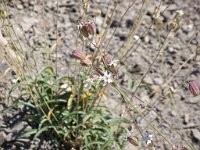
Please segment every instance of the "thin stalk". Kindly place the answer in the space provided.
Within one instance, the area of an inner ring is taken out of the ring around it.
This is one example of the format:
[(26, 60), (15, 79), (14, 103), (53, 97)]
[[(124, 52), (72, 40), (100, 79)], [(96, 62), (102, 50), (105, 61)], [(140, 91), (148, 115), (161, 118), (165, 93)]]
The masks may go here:
[(164, 41), (162, 46), (155, 57), (154, 57), (153, 61), (150, 65), (149, 67), (143, 75), (140, 80), (137, 86), (131, 95), (131, 100), (133, 98), (133, 94), (134, 96), (137, 91), (140, 85), (145, 77), (151, 69), (154, 64), (164, 49), (164, 47), (171, 32), (172, 31), (169, 31)]
[[(122, 16), (119, 22), (123, 22), (122, 21), (124, 18), (129, 9), (132, 7), (136, 0), (134, 0), (128, 7)], [(111, 41), (114, 36), (115, 33), (118, 28), (116, 27), (113, 32), (110, 38), (105, 47), (107, 50), (107, 48)]]

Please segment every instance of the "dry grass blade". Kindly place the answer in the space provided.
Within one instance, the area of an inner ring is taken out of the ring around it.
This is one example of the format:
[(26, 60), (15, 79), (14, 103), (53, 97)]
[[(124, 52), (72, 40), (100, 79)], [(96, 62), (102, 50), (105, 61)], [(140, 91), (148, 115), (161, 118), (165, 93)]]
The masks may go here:
[(1, 54), (2, 59), (4, 59), (12, 70), (18, 75), (21, 76), (23, 71), (23, 60), (20, 55), (19, 55), (10, 47), (8, 42), (7, 39), (2, 36), (2, 34), (0, 34), (0, 42), (1, 52), (2, 56)]

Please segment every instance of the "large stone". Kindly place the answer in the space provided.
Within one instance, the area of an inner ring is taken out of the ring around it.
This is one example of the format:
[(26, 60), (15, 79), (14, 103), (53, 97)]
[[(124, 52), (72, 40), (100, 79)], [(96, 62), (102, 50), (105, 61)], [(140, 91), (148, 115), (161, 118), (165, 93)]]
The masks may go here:
[(5, 132), (1, 131), (0, 134), (0, 147), (6, 140), (6, 136)]
[(200, 131), (197, 129), (193, 129), (192, 131), (192, 135), (194, 138), (200, 142)]

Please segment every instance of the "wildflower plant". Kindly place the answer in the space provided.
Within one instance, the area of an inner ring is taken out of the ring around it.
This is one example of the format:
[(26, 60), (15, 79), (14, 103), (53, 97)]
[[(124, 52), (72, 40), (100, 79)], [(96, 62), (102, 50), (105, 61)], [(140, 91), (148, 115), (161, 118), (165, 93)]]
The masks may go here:
[[(13, 106), (18, 106), (20, 105), (27, 106), (34, 110), (38, 110), (36, 114), (27, 116), (28, 120), (31, 124), (36, 124), (36, 126), (33, 130), (24, 132), (21, 136), (24, 137), (28, 137), (32, 136), (34, 139), (44, 134), (50, 134), (52, 139), (57, 143), (60, 148), (71, 149), (89, 149), (87, 150), (96, 149), (111, 149), (115, 148), (122, 149), (125, 142), (124, 140), (120, 140), (120, 138), (126, 130), (121, 124), (130, 122), (124, 118), (114, 118), (109, 108), (101, 104), (101, 100), (107, 86), (111, 86), (117, 78), (117, 64), (118, 60), (111, 60), (105, 50), (101, 53), (97, 50), (93, 53), (87, 53), (84, 51), (78, 50), (74, 50), (70, 53), (72, 57), (83, 70), (78, 72), (77, 76), (60, 76), (53, 67), (47, 66), (37, 73), (30, 76), (25, 76), (25, 78), (21, 78), (22, 81), (16, 84), (10, 91), (8, 99), (16, 89), (22, 91), (21, 99), (16, 102)], [(88, 21), (78, 25), (77, 31), (80, 35), (81, 40), (88, 40), (92, 39), (96, 32), (95, 22)], [(98, 48), (98, 45), (94, 46)]]
[[(20, 78), (20, 82), (16, 83), (11, 89), (8, 95), (8, 99), (11, 98), (13, 92), (17, 90), (21, 91), (20, 97), (11, 107), (21, 106), (25, 106), (36, 112), (32, 115), (27, 115), (26, 117), (30, 124), (34, 124), (34, 128), (21, 134), (22, 137), (30, 137), (34, 139), (45, 134), (50, 136), (61, 149), (107, 150), (116, 149), (123, 149), (126, 142), (129, 142), (133, 145), (142, 149), (143, 147), (153, 149), (154, 145), (154, 135), (146, 131), (146, 129), (142, 129), (143, 131), (138, 127), (139, 134), (135, 132), (129, 131), (124, 141), (123, 137), (127, 131), (126, 125), (138, 123), (131, 120), (138, 120), (130, 113), (131, 119), (123, 118), (123, 115), (119, 117), (114, 117), (112, 110), (101, 101), (106, 96), (106, 89), (111, 88), (116, 90), (121, 97), (122, 103), (125, 103), (127, 112), (133, 112), (147, 122), (149, 126), (155, 130), (160, 136), (172, 146), (173, 145), (152, 123), (144, 114), (149, 109), (154, 110), (150, 103), (146, 105), (143, 100), (134, 95), (141, 85), (143, 80), (163, 51), (170, 33), (178, 29), (180, 25), (180, 20), (184, 13), (180, 10), (176, 12), (175, 18), (168, 24), (166, 37), (163, 43), (159, 43), (159, 50), (149, 67), (144, 73), (138, 83), (130, 87), (134, 88), (128, 98), (126, 89), (119, 84), (118, 79), (118, 73), (121, 68), (120, 64), (124, 64), (124, 62), (133, 52), (133, 47), (137, 47), (141, 44), (142, 38), (146, 35), (136, 35), (137, 31), (141, 24), (142, 19), (146, 12), (143, 7), (148, 8), (148, 2), (144, 1), (135, 26), (131, 28), (127, 39), (119, 49), (119, 58), (116, 58), (117, 55), (111, 56), (109, 52), (109, 45), (116, 31), (114, 30), (109, 40), (105, 41), (106, 34), (111, 23), (114, 12), (110, 6), (105, 17), (108, 24), (107, 26), (102, 25), (102, 31), (97, 35), (95, 18), (88, 19), (87, 13), (89, 5), (87, 0), (83, 0), (83, 11), (81, 23), (77, 24), (75, 29), (79, 39), (75, 39), (82, 44), (82, 48), (74, 45), (74, 47), (70, 54), (71, 57), (75, 63), (76, 72), (70, 75), (62, 75), (58, 72), (57, 59), (57, 43), (52, 47), (56, 47), (56, 67), (52, 64), (45, 67), (32, 73), (29, 63), (16, 54), (16, 59), (19, 59), (20, 65), (13, 69)], [(162, 12), (159, 7), (155, 8), (154, 20), (145, 34), (147, 34), (154, 24), (158, 34), (163, 25), (162, 20), (159, 19)], [(193, 82), (189, 82), (189, 91), (195, 96), (199, 95), (199, 85)], [(120, 20), (122, 20), (130, 8), (134, 5), (135, 1), (132, 1)], [(139, 105), (132, 102), (133, 97), (141, 102)], [(143, 112), (138, 109), (140, 105), (145, 105)], [(115, 10), (118, 4), (114, 2), (113, 5)], [(96, 12), (96, 16), (100, 14)], [(28, 70), (23, 70), (25, 68)]]

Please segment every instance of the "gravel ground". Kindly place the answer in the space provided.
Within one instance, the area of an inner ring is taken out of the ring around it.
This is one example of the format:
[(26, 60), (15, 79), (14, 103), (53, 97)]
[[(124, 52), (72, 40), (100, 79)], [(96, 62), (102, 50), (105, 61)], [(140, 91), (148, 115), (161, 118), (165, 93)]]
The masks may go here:
[[(180, 28), (171, 34), (168, 39), (167, 44), (161, 56), (144, 79), (144, 86), (137, 90), (136, 95), (146, 102), (155, 102), (150, 110), (144, 112), (145, 115), (163, 135), (175, 145), (186, 146), (186, 141), (192, 144), (196, 149), (200, 149), (200, 102), (199, 97), (192, 97), (187, 88), (187, 81), (195, 79), (200, 79), (200, 55), (193, 59), (195, 53), (196, 45), (200, 40), (200, 0), (194, 0), (190, 1), (182, 0), (174, 1), (166, 0), (161, 3), (161, 10), (164, 10), (169, 4), (169, 7), (161, 14), (161, 18), (164, 24), (168, 24), (170, 20), (174, 17), (177, 10), (183, 10), (184, 14), (180, 24)], [(82, 6), (79, 0), (60, 0), (58, 8), (59, 12), (57, 17), (56, 13), (57, 9), (56, 1), (50, 0), (41, 1), (37, 0), (27, 1), (29, 0), (17, 0), (19, 1), (10, 0), (7, 7), (10, 19), (17, 35), (24, 44), (32, 66), (36, 68), (42, 68), (43, 64), (49, 63), (44, 58), (44, 47), (48, 50), (56, 41), (56, 22), (58, 22), (58, 36), (62, 38), (58, 48), (58, 71), (61, 74), (73, 74), (67, 70), (73, 70), (74, 61), (71, 59), (70, 54), (76, 47), (81, 48), (81, 45), (77, 44), (77, 33), (75, 29), (77, 24), (80, 20)], [(13, 101), (6, 101), (6, 93), (11, 86), (16, 82), (16, 75), (9, 70), (5, 77), (3, 75), (8, 68), (5, 62), (2, 58), (0, 61), (0, 75), (1, 79), (0, 86), (0, 143), (1, 149), (58, 149), (50, 137), (41, 137), (35, 140), (24, 138), (17, 138), (21, 132), (33, 128), (25, 120), (24, 116), (30, 112), (29, 108), (20, 108), (11, 110), (7, 112), (3, 112), (18, 96), (18, 92), (13, 95)], [(121, 65), (119, 72), (119, 81), (122, 86), (131, 92), (131, 88), (127, 87), (132, 80), (138, 81), (147, 69), (155, 56), (159, 50), (159, 44), (156, 30), (153, 27), (148, 33), (146, 37), (142, 36), (149, 27), (153, 20), (153, 14), (155, 6), (159, 6), (159, 1), (151, 1), (140, 27), (136, 34), (140, 37), (141, 44), (136, 48), (130, 50), (131, 54)], [(128, 6), (129, 0), (121, 1), (118, 5), (116, 11), (106, 38), (109, 39), (116, 26), (118, 28), (107, 49), (111, 56), (120, 57), (121, 53), (118, 52), (119, 48), (127, 38), (129, 32), (132, 27), (137, 21), (137, 17), (140, 11), (142, 5), (140, 0), (136, 0), (136, 4), (129, 10), (123, 20), (119, 21)], [(95, 10), (100, 9), (102, 13), (95, 20), (97, 27), (97, 32), (100, 32), (109, 2), (108, 0), (92, 0), (89, 15), (91, 18), (94, 14)], [(168, 143), (141, 118), (137, 118), (138, 125), (144, 130), (149, 130), (154, 136), (155, 150), (170, 150)], [(121, 105), (120, 96), (110, 90), (110, 100), (104, 103), (110, 103), (111, 109), (113, 109), (116, 115), (120, 115), (124, 108), (124, 104)], [(166, 29), (164, 28), (159, 31), (161, 44), (165, 40), (167, 33)], [(133, 103), (139, 104), (138, 99), (132, 98)], [(127, 144), (127, 149), (134, 149), (133, 145)], [(52, 51), (52, 58), (55, 62), (55, 51)], [(38, 58), (35, 65), (31, 58)], [(171, 127), (175, 128), (181, 135), (177, 134)], [(132, 113), (132, 117), (136, 118), (137, 114)], [(173, 74), (177, 71), (177, 74)]]

